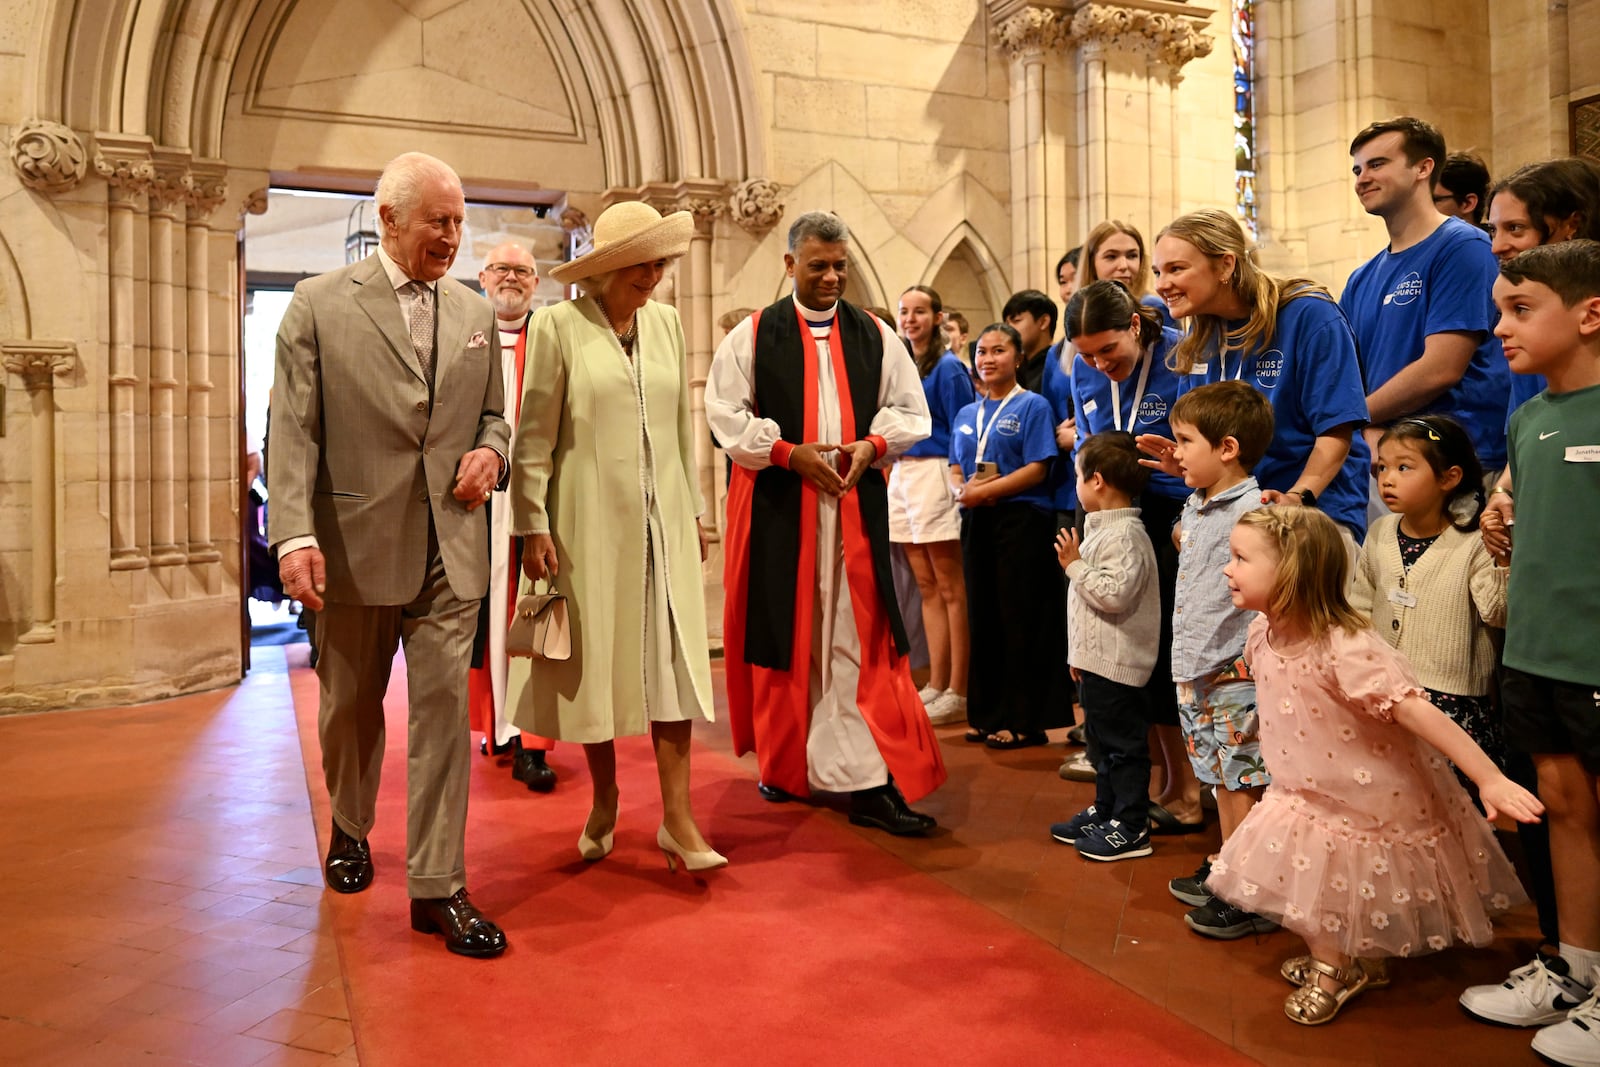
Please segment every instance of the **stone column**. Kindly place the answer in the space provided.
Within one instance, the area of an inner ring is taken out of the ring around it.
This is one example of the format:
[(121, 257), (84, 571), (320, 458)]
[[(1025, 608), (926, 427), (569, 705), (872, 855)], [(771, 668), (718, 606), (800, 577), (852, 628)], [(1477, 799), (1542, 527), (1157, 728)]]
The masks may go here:
[(1178, 146), (1182, 139), (1177, 120), (1177, 89), (1185, 63), (1210, 53), (1213, 41), (1203, 32), (1211, 9), (1169, 0), (1074, 0), (1070, 29), (1080, 68), (1079, 107), (1081, 118), (1084, 227), (1118, 216), (1155, 230), (1178, 214)]
[(1015, 0), (993, 0), (989, 7), (996, 40), (1010, 61), (1010, 95), (1009, 118), (1012, 190), (1012, 275), (1020, 289), (1043, 285), (1053, 265), (1050, 255), (1054, 228), (1060, 228), (1065, 218), (1050, 219), (1052, 200), (1063, 197), (1065, 189), (1053, 189), (1047, 160), (1046, 91), (1047, 69), (1065, 54), (1070, 38), (1070, 18), (1059, 4), (1019, 2)]
[(30, 469), (32, 565), (30, 628), (18, 637), (18, 644), (41, 644), (53, 642), (56, 636), (57, 526), (57, 504), (55, 412), (54, 380), (72, 376), (79, 364), (75, 344), (63, 341), (0, 341), (5, 371), (22, 379), (31, 401)]
[(221, 162), (196, 162), (192, 169), (193, 180), (187, 202), (187, 278), (188, 488), (188, 530), (187, 559), (192, 563), (215, 562), (222, 558), (212, 539), (210, 494), (214, 468), (211, 444), (211, 396), (214, 386), (210, 369), (211, 326), (209, 308), (212, 286), (209, 246), (211, 233), (207, 220), (226, 197), (226, 168)]
[(150, 390), (151, 561), (155, 567), (186, 563), (187, 503), (186, 362), (179, 359), (186, 346), (187, 308), (186, 242), (180, 228), (192, 182), (187, 172), (187, 154), (180, 155), (157, 148), (155, 153), (156, 181), (151, 185), (149, 226)]
[(148, 542), (140, 523), (138, 475), (142, 472), (138, 444), (139, 390), (142, 384), (138, 363), (140, 309), (138, 305), (143, 271), (139, 267), (147, 192), (156, 175), (150, 156), (152, 145), (148, 138), (100, 135), (96, 139), (96, 169), (108, 184), (108, 247), (110, 435), (111, 570), (136, 570), (149, 565)]

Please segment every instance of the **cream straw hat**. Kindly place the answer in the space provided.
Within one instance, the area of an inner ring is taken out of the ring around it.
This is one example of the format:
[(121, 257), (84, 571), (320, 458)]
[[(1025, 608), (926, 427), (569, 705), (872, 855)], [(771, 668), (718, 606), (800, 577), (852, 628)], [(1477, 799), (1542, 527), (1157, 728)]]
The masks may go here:
[(615, 203), (600, 215), (593, 228), (593, 250), (579, 257), (549, 270), (547, 276), (562, 285), (627, 267), (685, 254), (692, 237), (694, 226), (690, 211), (679, 211), (664, 217), (650, 205), (638, 200)]

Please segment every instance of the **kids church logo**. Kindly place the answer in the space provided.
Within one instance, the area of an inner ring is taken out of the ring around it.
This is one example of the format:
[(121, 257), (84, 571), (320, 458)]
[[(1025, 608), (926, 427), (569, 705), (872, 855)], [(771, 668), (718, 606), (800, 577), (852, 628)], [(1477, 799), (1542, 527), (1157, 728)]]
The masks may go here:
[(1003, 436), (1009, 437), (1017, 435), (1021, 429), (1021, 422), (1019, 416), (1008, 414), (1002, 416), (996, 424), (996, 430)]
[(1147, 425), (1157, 423), (1164, 419), (1167, 415), (1169, 406), (1166, 400), (1159, 394), (1152, 391), (1144, 395), (1140, 401), (1136, 419), (1138, 423)]
[(1282, 350), (1274, 348), (1263, 352), (1255, 362), (1254, 377), (1257, 384), (1262, 390), (1271, 390), (1278, 384), (1283, 368), (1285, 358)]
[(1419, 272), (1412, 271), (1403, 276), (1392, 291), (1385, 295), (1383, 305), (1405, 306), (1413, 302), (1422, 294), (1423, 284)]

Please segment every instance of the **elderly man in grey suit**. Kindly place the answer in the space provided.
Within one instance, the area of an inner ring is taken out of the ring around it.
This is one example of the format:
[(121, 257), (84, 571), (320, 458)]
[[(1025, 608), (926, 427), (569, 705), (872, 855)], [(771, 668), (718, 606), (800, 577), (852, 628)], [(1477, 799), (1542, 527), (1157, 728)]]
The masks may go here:
[(503, 375), (494, 313), (485, 299), (446, 275), (461, 242), (465, 205), (460, 179), (446, 163), (421, 153), (407, 153), (386, 166), (375, 194), (382, 231), (380, 252), (359, 263), (299, 283), (277, 336), (273, 439), (273, 501), (268, 524), (286, 593), (317, 611), (320, 695), (319, 731), (334, 820), (324, 874), (331, 890), (354, 894), (370, 885), (374, 869), (366, 838), (373, 823), (385, 737), (383, 700), (397, 646), (404, 645), (408, 674), (407, 879), (413, 930), (443, 935), (450, 951), (475, 958), (500, 955), (506, 936), (468, 901), (465, 886), (464, 845), (469, 767), (467, 676), (478, 605), (488, 585), (487, 532), (482, 505), (506, 479), (509, 429), (503, 418)]

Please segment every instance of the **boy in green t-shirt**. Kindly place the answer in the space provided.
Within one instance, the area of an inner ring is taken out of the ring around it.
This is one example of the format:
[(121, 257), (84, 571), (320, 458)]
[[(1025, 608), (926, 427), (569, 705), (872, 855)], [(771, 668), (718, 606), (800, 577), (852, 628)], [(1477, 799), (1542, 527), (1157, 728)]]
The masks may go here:
[[(1509, 433), (1510, 472), (1516, 496), (1515, 549), (1512, 553), (1502, 697), (1507, 741), (1532, 755), (1549, 824), (1561, 940), (1559, 958), (1538, 957), (1499, 985), (1471, 987), (1460, 997), (1463, 1008), (1477, 1017), (1506, 1025), (1541, 1026), (1532, 1047), (1552, 1064), (1600, 1065), (1600, 705), (1600, 567), (1595, 557), (1600, 521), (1600, 241), (1576, 240), (1529, 249), (1504, 263), (1492, 292), (1501, 316), (1495, 330), (1514, 373), (1546, 375), (1548, 389), (1515, 411)], [(1485, 544), (1503, 561), (1509, 548), (1509, 521), (1485, 524)]]

